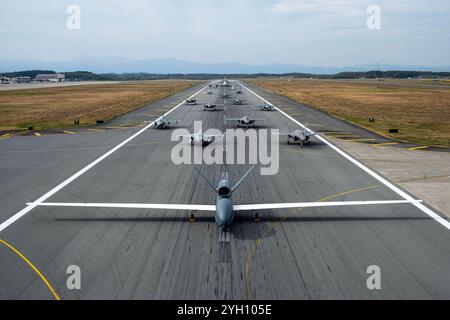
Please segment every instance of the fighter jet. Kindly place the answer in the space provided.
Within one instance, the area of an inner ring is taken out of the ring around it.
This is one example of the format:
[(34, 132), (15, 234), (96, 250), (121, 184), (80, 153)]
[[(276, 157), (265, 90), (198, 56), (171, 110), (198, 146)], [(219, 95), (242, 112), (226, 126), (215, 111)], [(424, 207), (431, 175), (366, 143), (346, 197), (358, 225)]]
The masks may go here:
[(206, 111), (217, 111), (218, 109), (217, 110), (217, 105), (215, 104), (206, 104), (203, 106), (203, 110)]
[(300, 143), (300, 147), (302, 148), (304, 143), (306, 143), (310, 144), (311, 142), (310, 138), (315, 135), (317, 134), (312, 131), (310, 131), (307, 127), (303, 129), (304, 130), (299, 129), (287, 132), (280, 132), (277, 134), (287, 136), (288, 139), (287, 142), (289, 144), (292, 142), (298, 142)]
[(196, 105), (197, 103), (198, 102), (194, 99), (188, 99), (187, 101), (186, 99), (186, 104), (189, 105)]
[(274, 111), (276, 110), (274, 106), (273, 105), (266, 104), (262, 104), (257, 106), (262, 111)]
[(210, 134), (205, 134), (204, 132), (200, 131), (198, 132), (193, 134), (187, 135), (178, 135), (177, 138), (182, 137), (186, 137), (190, 138), (190, 143), (193, 145), (197, 143), (197, 144), (201, 144), (202, 148), (208, 145), (214, 141), (214, 138), (219, 137), (223, 138), (223, 134), (214, 135)]
[[(174, 124), (177, 124), (181, 122), (180, 120), (169, 120), (163, 115), (154, 121), (152, 126), (155, 128), (161, 129), (165, 129), (170, 127)], [(146, 123), (148, 123), (147, 121)]]
[(243, 105), (243, 100), (237, 99), (236, 98), (233, 102), (234, 105)]
[(264, 121), (267, 119), (255, 118), (252, 116), (245, 116), (241, 118), (228, 118), (224, 117), (224, 123), (225, 125), (227, 121), (237, 121), (237, 127), (244, 126), (247, 128), (250, 126), (256, 127), (255, 121)]
[[(372, 205), (401, 204), (411, 204), (423, 202), (420, 200), (387, 200), (365, 201), (330, 201), (286, 203), (273, 203), (243, 204), (233, 205), (232, 198), (233, 194), (251, 172), (255, 166), (252, 166), (242, 177), (236, 184), (232, 185), (227, 172), (223, 172), (221, 180), (214, 186), (206, 176), (198, 169), (194, 167), (199, 174), (214, 191), (216, 194), (216, 201), (215, 205), (180, 204), (136, 203), (79, 203), (57, 202), (38, 202), (27, 203), (27, 205), (42, 206), (65, 207), (101, 208), (138, 209), (182, 210), (213, 212), (214, 212), (215, 220), (221, 230), (224, 232), (229, 230), (237, 212), (253, 212), (255, 221), (259, 221), (259, 216), (256, 211), (262, 210), (283, 209), (300, 208), (323, 207), (349, 206)], [(194, 213), (191, 213), (191, 221), (195, 221)], [(154, 211), (144, 210), (146, 215)]]

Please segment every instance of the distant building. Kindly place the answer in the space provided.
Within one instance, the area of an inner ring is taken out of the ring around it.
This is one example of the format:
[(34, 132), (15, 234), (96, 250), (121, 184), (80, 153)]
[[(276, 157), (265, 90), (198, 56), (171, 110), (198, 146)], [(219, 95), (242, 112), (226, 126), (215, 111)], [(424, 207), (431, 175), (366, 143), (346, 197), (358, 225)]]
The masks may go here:
[(16, 83), (30, 83), (31, 81), (31, 77), (27, 76), (24, 76), (20, 77), (16, 77), (15, 80)]
[(64, 82), (65, 80), (65, 76), (64, 74), (60, 74), (56, 73), (58, 74), (40, 74), (36, 75), (35, 80), (41, 82)]

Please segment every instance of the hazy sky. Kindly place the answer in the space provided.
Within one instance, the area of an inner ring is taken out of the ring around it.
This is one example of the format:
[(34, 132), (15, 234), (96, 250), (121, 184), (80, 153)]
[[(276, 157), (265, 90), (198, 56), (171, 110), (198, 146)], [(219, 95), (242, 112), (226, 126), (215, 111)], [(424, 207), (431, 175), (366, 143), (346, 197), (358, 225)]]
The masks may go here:
[[(377, 1), (355, 0), (129, 0), (2, 0), (0, 14), (0, 58), (12, 59), (25, 58), (47, 61), (58, 60), (68, 60), (81, 56), (115, 55), (133, 58), (174, 58), (202, 62), (240, 62), (252, 64), (267, 63), (285, 63), (330, 66), (352, 65), (377, 62), (387, 64), (414, 65), (450, 65), (450, 0), (381, 0)], [(70, 30), (66, 27), (67, 7), (74, 4), (81, 8), (81, 30)], [(365, 10), (373, 3), (381, 8), (381, 30), (369, 30), (365, 24), (369, 15)]]

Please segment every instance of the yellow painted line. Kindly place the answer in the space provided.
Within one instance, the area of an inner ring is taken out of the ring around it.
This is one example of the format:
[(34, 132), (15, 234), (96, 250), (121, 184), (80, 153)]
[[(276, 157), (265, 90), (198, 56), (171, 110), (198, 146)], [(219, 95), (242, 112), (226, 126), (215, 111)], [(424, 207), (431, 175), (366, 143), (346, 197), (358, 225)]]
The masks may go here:
[(324, 124), (313, 124), (307, 123), (307, 125), (308, 127), (313, 126), (313, 127), (324, 126)]
[(152, 117), (157, 117), (161, 115), (150, 114), (145, 116)]
[(327, 134), (325, 135), (334, 134), (354, 134), (350, 132), (336, 132), (328, 131), (326, 132), (319, 132), (322, 134)]
[(8, 133), (9, 134), (5, 134), (1, 136), (0, 135), (0, 139), (5, 139), (10, 138), (14, 135), (12, 135)]
[(363, 138), (359, 139), (350, 139), (345, 141), (356, 142), (369, 141), (373, 141), (377, 139), (369, 138)]
[(102, 132), (107, 130), (103, 129), (94, 129), (90, 128), (92, 129), (88, 129), (86, 130), (93, 131), (102, 131)]
[(49, 289), (56, 300), (60, 300), (59, 296), (58, 295), (52, 286), (49, 282), (35, 266), (21, 253), (15, 248), (4, 240), (0, 239), (0, 243), (4, 244), (6, 246), (11, 250), (30, 266), (32, 269), (41, 279)]
[(109, 126), (106, 128), (111, 129), (128, 129), (132, 127), (127, 127), (123, 126), (125, 127), (115, 126)]
[(41, 134), (36, 132), (36, 133), (33, 134), (36, 136), (41, 136)]
[(346, 135), (326, 135), (333, 138), (355, 138), (360, 137), (360, 135), (354, 134), (350, 134)]
[(399, 143), (396, 142), (386, 142), (388, 143), (384, 143), (372, 144), (372, 146), (382, 146), (395, 145)]
[(429, 146), (418, 146), (416, 147), (406, 148), (407, 150), (411, 150), (411, 151), (415, 150), (419, 150), (429, 148)]
[[(254, 254), (264, 238), (271, 232), (275, 229), (277, 222), (272, 222), (274, 223), (269, 224), (267, 230), (263, 233), (261, 237), (257, 239), (250, 253), (246, 258), (245, 268), (243, 277), (245, 292), (245, 299), (250, 300), (250, 293), (249, 278), (248, 278), (250, 270), (250, 265)], [(340, 196), (347, 195), (353, 193), (367, 190), (375, 188), (382, 186), (378, 184), (376, 185), (372, 185), (364, 187), (353, 189), (322, 198), (316, 202), (323, 202)], [(289, 214), (282, 218), (281, 218), (279, 222), (286, 220), (291, 214)], [(307, 208), (301, 208), (296, 210), (297, 213)]]
[(77, 134), (75, 132), (69, 131), (62, 131), (66, 134)]

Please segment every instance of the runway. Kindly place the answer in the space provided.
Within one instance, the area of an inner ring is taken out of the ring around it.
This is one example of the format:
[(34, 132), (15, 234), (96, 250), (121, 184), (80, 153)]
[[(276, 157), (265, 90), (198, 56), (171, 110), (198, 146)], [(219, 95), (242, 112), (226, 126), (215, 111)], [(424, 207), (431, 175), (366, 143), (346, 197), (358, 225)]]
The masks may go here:
[[(239, 212), (229, 233), (221, 233), (210, 213), (196, 213), (196, 222), (189, 222), (190, 211), (180, 210), (174, 212), (143, 209), (34, 207), (0, 232), (0, 299), (353, 299), (450, 299), (450, 230), (411, 203), (368, 206), (269, 210), (259, 212), (261, 221), (254, 222), (251, 214)], [(91, 202), (213, 204), (216, 196), (190, 165), (174, 165), (171, 160), (171, 151), (175, 143), (170, 141), (172, 129), (160, 130), (143, 126), (117, 130), (83, 132), (78, 134), (14, 137), (0, 141), (0, 178), (1, 224), (26, 208), (26, 204), (47, 195), (46, 202)], [(280, 137), (280, 167), (277, 175), (261, 177), (256, 169), (233, 196), (235, 204), (283, 202), (404, 200), (399, 194), (315, 136), (310, 146), (289, 145)], [(224, 129), (223, 116), (238, 117), (251, 114), (266, 119), (261, 128), (293, 128), (297, 125), (280, 112), (262, 112), (254, 106), (262, 102), (258, 95), (271, 102), (284, 101), (285, 107), (300, 111), (304, 120), (322, 124), (320, 131), (332, 130), (337, 120), (321, 113), (250, 85), (238, 96), (234, 90), (218, 88), (208, 95), (202, 84), (116, 119), (109, 124), (151, 121), (175, 107), (167, 118), (183, 121), (175, 127), (192, 130), (194, 120), (201, 120), (204, 128)], [(67, 268), (72, 265), (79, 266), (81, 271), (81, 290), (67, 289)], [(368, 266), (379, 266), (381, 273), (381, 289), (367, 289)], [(197, 92), (197, 103), (216, 103), (222, 111), (203, 111), (201, 106), (178, 104)], [(218, 165), (197, 165), (212, 181), (218, 181), (223, 168)], [(237, 181), (250, 165), (227, 165), (232, 181)], [(245, 105), (231, 105), (232, 98), (244, 99)], [(230, 95), (229, 99), (221, 99), (225, 89)]]

